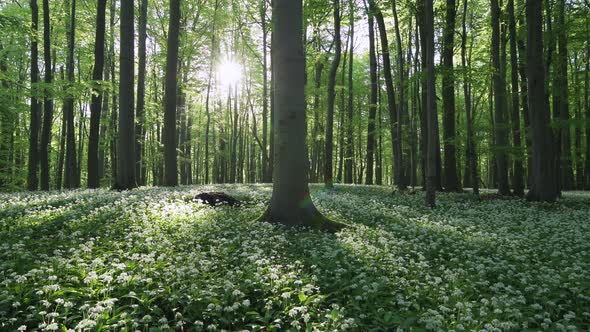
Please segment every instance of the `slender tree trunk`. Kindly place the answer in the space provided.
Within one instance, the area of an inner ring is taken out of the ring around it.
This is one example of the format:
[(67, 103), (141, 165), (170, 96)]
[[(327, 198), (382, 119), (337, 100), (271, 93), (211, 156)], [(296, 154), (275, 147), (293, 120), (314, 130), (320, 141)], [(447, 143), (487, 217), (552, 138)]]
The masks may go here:
[(324, 175), (324, 183), (326, 188), (333, 188), (333, 152), (334, 140), (333, 136), (334, 122), (334, 107), (336, 94), (335, 89), (336, 81), (336, 77), (341, 58), (341, 33), (340, 28), (341, 24), (340, 15), (340, 0), (333, 0), (334, 11), (333, 15), (334, 19), (334, 33), (335, 54), (331, 66), (328, 78), (327, 107), (327, 113), (325, 137), (325, 152)]
[[(90, 130), (88, 150), (88, 188), (98, 188), (100, 184), (99, 169), (99, 154), (100, 124), (102, 108), (102, 97), (103, 91), (102, 87), (98, 87), (93, 91), (90, 110), (91, 114), (90, 125)], [(104, 61), (105, 23), (106, 0), (98, 0), (97, 5), (97, 15), (94, 56), (95, 54), (95, 62), (93, 70), (93, 80), (96, 81), (95, 84), (103, 84), (98, 82), (103, 80)]]
[(383, 62), (383, 70), (388, 100), (388, 110), (390, 121), (390, 128), (392, 140), (393, 156), (394, 154), (393, 172), (396, 184), (399, 190), (403, 190), (407, 187), (404, 182), (403, 169), (403, 160), (401, 136), (401, 124), (395, 98), (395, 93), (393, 87), (393, 81), (391, 69), (391, 63), (389, 49), (389, 45), (386, 28), (382, 12), (376, 4), (374, 0), (369, 0), (369, 9), (376, 19), (380, 37), (382, 58)]
[(471, 185), (473, 190), (473, 194), (477, 197), (479, 196), (479, 174), (477, 166), (477, 156), (476, 145), (474, 135), (473, 120), (472, 111), (470, 66), (467, 62), (467, 26), (466, 22), (467, 14), (467, 6), (468, 0), (464, 0), (463, 5), (462, 37), (462, 43), (461, 54), (463, 70), (463, 79), (464, 99), (466, 115), (467, 129), (467, 143), (468, 165)]
[(165, 186), (178, 186), (177, 146), (176, 127), (177, 97), (177, 78), (178, 58), (179, 38), (180, 16), (180, 0), (170, 0), (170, 17), (168, 33), (166, 71), (166, 88), (165, 93), (164, 136), (165, 162)]
[(559, 90), (557, 93), (559, 95), (558, 102), (558, 130), (561, 145), (559, 151), (561, 151), (559, 164), (561, 182), (563, 190), (572, 190), (574, 186), (572, 161), (570, 121), (569, 107), (569, 103), (568, 56), (568, 50), (567, 29), (565, 16), (566, 8), (566, 4), (565, 0), (558, 0), (557, 4), (558, 8), (558, 22), (557, 33), (558, 55), (557, 64), (558, 68), (557, 79), (559, 83), (555, 88)]
[(44, 103), (43, 124), (39, 151), (40, 165), (40, 188), (45, 191), (49, 190), (50, 184), (50, 157), (51, 131), (53, 120), (53, 100), (48, 87), (52, 84), (51, 50), (50, 33), (51, 35), (50, 23), (49, 0), (43, 0), (44, 43), (44, 63), (45, 71), (44, 80), (45, 84), (44, 97)]
[(134, 47), (129, 47), (129, 45), (134, 45), (134, 1), (130, 0), (121, 0), (120, 33), (120, 60), (119, 109), (117, 142), (118, 149), (116, 183), (115, 188), (121, 190), (127, 190), (137, 187), (135, 169), (135, 135), (134, 124), (135, 120), (134, 105)]
[[(406, 88), (406, 71), (403, 53), (403, 49), (398, 16), (396, 1), (392, 0), (392, 5), (394, 20), (397, 49), (397, 58), (399, 69), (399, 74), (400, 93), (399, 108), (397, 112), (397, 125), (396, 130), (397, 140), (395, 145), (396, 159), (395, 163), (399, 169), (395, 173), (398, 189), (403, 190), (405, 189), (408, 183), (407, 178), (412, 169), (404, 166), (409, 164), (403, 162), (403, 137), (402, 126), (404, 123), (409, 131), (409, 121), (407, 105)], [(410, 151), (407, 155), (411, 155)], [(409, 172), (404, 172), (405, 169)]]
[(554, 144), (550, 126), (550, 112), (546, 104), (545, 91), (545, 78), (543, 50), (543, 29), (542, 0), (526, 0), (527, 31), (527, 46), (528, 98), (533, 148), (533, 173), (531, 187), (527, 197), (532, 200), (546, 201), (551, 202), (556, 200), (558, 196), (557, 175), (554, 154)]
[(37, 0), (31, 0), (30, 3), (32, 19), (31, 61), (31, 70), (30, 74), (31, 80), (31, 94), (30, 117), (30, 124), (29, 129), (30, 133), (29, 140), (28, 163), (27, 189), (33, 191), (38, 189), (38, 166), (39, 162), (38, 155), (39, 150), (38, 146), (40, 123), (40, 105), (38, 99), (38, 83), (39, 79), (38, 56), (38, 9)]
[(268, 46), (267, 41), (268, 35), (267, 18), (266, 20), (267, 10), (267, 0), (261, 0), (261, 13), (260, 11), (263, 37), (263, 101), (262, 124), (262, 154), (263, 160), (262, 165), (263, 169), (262, 170), (264, 177), (263, 182), (267, 183), (271, 182), (272, 176), (270, 170), (268, 149)]
[[(16, 116), (14, 110), (7, 109), (3, 103), (0, 107), (0, 188), (1, 188), (10, 183), (14, 183), (14, 171), (15, 167), (14, 162), (14, 139), (15, 120)], [(8, 80), (4, 78), (8, 76), (8, 68), (6, 60), (8, 58), (4, 55), (2, 43), (0, 46), (0, 51), (2, 55), (0, 58), (0, 88), (5, 91), (9, 90)], [(13, 98), (6, 98), (9, 100)]]
[[(76, 149), (74, 107), (74, 97), (71, 92), (67, 92), (64, 100), (66, 128), (65, 172), (64, 177), (64, 189), (79, 188), (79, 183), (77, 180), (77, 164)], [(75, 41), (76, 13), (76, 0), (72, 0), (70, 11), (69, 25), (67, 34), (68, 38), (68, 53), (66, 67), (66, 74), (67, 84), (70, 88), (73, 87), (74, 81), (74, 53)]]
[(453, 59), (454, 55), (454, 40), (456, 21), (456, 7), (455, 0), (446, 0), (446, 14), (444, 30), (443, 34), (444, 36), (442, 56), (443, 58), (443, 81), (442, 86), (443, 108), (443, 126), (444, 148), (444, 169), (443, 182), (444, 186), (447, 191), (460, 191), (461, 187), (457, 169), (455, 115), (455, 80)]
[(348, 81), (348, 101), (347, 110), (346, 133), (345, 163), (344, 170), (344, 182), (349, 184), (353, 183), (353, 170), (354, 148), (354, 131), (353, 116), (354, 112), (353, 108), (354, 102), (354, 85), (353, 76), (354, 54), (354, 49), (355, 13), (355, 5), (354, 0), (349, 0), (349, 4), (350, 16), (349, 20), (350, 38), (351, 42), (349, 52)]
[(216, 50), (217, 46), (216, 41), (216, 31), (217, 13), (219, 6), (219, 0), (216, 0), (215, 5), (212, 29), (211, 40), (211, 49), (208, 80), (205, 105), (206, 118), (207, 118), (205, 130), (205, 173), (204, 184), (210, 184), (210, 178), (209, 174), (210, 170), (210, 159), (209, 148), (211, 124), (210, 102), (211, 94), (212, 81), (213, 71), (214, 66), (216, 57)]
[[(312, 132), (312, 137), (311, 166), (310, 182), (315, 183), (318, 179), (318, 175), (320, 167), (321, 151), (323, 140), (320, 136), (320, 132), (322, 128), (320, 121), (320, 102), (321, 86), (324, 63), (322, 58), (317, 60), (315, 67), (315, 79), (314, 84), (315, 84), (313, 104), (314, 118)], [(319, 40), (316, 42), (319, 44)], [(318, 52), (319, 50), (319, 45), (318, 46)]]
[(427, 114), (428, 139), (427, 140), (427, 159), (426, 168), (427, 172), (426, 179), (426, 205), (432, 208), (435, 208), (435, 195), (437, 184), (437, 171), (436, 162), (437, 148), (436, 129), (435, 124), (437, 120), (436, 91), (436, 83), (434, 57), (435, 50), (434, 43), (434, 29), (433, 0), (424, 0), (424, 27), (425, 49), (423, 50), (426, 58), (425, 65), (427, 88), (427, 106), (425, 110)]
[(138, 44), (138, 63), (137, 96), (136, 108), (137, 118), (135, 126), (135, 150), (136, 158), (135, 171), (138, 185), (146, 185), (146, 180), (145, 178), (146, 162), (144, 161), (146, 133), (144, 126), (145, 122), (145, 102), (146, 80), (146, 50), (147, 28), (147, 24), (148, 0), (141, 0), (140, 4), (138, 21), (139, 25)]
[[(585, 188), (586, 190), (590, 189), (590, 125), (588, 125), (590, 122), (590, 43), (586, 43), (586, 49), (584, 83), (584, 102), (586, 113), (585, 111), (586, 128), (585, 132), (586, 136), (586, 140), (585, 167)], [(587, 14), (585, 18), (585, 23), (586, 27), (585, 31), (588, 36), (590, 33), (590, 6), (588, 3), (586, 9)]]
[(378, 89), (376, 52), (374, 31), (374, 13), (369, 11), (369, 34), (370, 80), (370, 91), (369, 114), (367, 137), (366, 166), (366, 176), (365, 183), (369, 185), (373, 185), (374, 171), (374, 157), (376, 140), (375, 137), (375, 123), (377, 107)]
[(581, 71), (578, 54), (574, 52), (574, 61), (572, 66), (575, 102), (575, 120), (574, 137), (575, 149), (574, 147), (575, 155), (575, 189), (580, 190), (584, 188), (584, 178), (583, 157), (582, 134), (582, 125), (583, 121), (582, 114), (582, 100), (581, 85), (579, 79), (579, 74)]

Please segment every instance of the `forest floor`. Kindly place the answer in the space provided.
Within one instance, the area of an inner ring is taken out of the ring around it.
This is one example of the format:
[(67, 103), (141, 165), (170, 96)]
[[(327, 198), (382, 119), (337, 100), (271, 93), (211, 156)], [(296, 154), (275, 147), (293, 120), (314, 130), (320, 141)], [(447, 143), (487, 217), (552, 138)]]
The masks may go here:
[[(0, 194), (0, 330), (92, 331), (229, 330), (344, 330), (455, 331), (586, 331), (590, 330), (590, 193), (568, 193), (555, 205), (531, 203), (520, 200), (473, 200), (469, 194), (439, 194), (436, 210), (425, 209), (421, 192), (393, 195), (388, 187), (338, 186), (332, 193), (313, 185), (313, 197), (319, 209), (332, 218), (352, 225), (336, 234), (296, 230), (254, 221), (263, 211), (272, 189), (264, 185), (185, 187), (171, 189), (145, 188), (123, 193), (102, 190), (41, 193)], [(210, 207), (190, 200), (201, 191), (225, 191), (247, 202), (243, 207)]]

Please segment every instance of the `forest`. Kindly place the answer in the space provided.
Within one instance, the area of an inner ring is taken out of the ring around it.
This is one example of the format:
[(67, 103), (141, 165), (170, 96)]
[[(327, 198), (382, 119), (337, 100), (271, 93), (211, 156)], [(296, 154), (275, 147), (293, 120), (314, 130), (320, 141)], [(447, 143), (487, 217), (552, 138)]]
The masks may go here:
[(19, 0), (0, 0), (0, 331), (590, 331), (590, 1), (584, 0)]

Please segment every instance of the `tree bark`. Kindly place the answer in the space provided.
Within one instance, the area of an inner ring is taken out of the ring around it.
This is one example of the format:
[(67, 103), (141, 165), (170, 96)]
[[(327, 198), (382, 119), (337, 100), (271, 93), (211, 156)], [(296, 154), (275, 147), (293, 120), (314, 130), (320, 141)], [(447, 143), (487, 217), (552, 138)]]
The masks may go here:
[(524, 195), (524, 182), (523, 157), (521, 152), (522, 148), (520, 128), (520, 114), (519, 89), (518, 68), (517, 49), (516, 26), (516, 22), (514, 10), (514, 0), (508, 0), (508, 6), (510, 45), (511, 71), (512, 126), (513, 146), (515, 151), (514, 160), (513, 189), (513, 194), (520, 197)]
[(38, 83), (39, 79), (38, 56), (38, 9), (37, 0), (31, 0), (30, 3), (32, 19), (31, 24), (32, 31), (31, 50), (31, 70), (30, 74), (31, 80), (31, 94), (30, 117), (30, 124), (29, 129), (30, 133), (29, 140), (28, 163), (27, 189), (33, 191), (38, 189), (38, 168), (39, 162), (38, 149), (38, 145), (40, 121), (40, 105), (38, 99)]
[(557, 124), (559, 139), (561, 145), (559, 149), (560, 153), (559, 165), (562, 190), (570, 190), (574, 189), (573, 171), (571, 153), (571, 139), (569, 105), (568, 54), (568, 50), (567, 29), (565, 16), (566, 8), (566, 4), (565, 0), (558, 0), (557, 5), (558, 12), (557, 41), (558, 46), (557, 63), (558, 68), (557, 73), (558, 84), (555, 88), (558, 95), (557, 102), (558, 113)]
[[(80, 184), (77, 177), (78, 171), (75, 134), (74, 101), (74, 97), (71, 92), (67, 92), (64, 100), (66, 128), (65, 172), (64, 177), (64, 188), (69, 189), (78, 188)], [(66, 77), (68, 87), (72, 88), (74, 84), (74, 56), (75, 38), (76, 16), (76, 0), (72, 0), (70, 11), (69, 25), (67, 33), (68, 39), (68, 53), (66, 65)]]
[(135, 160), (135, 135), (134, 124), (135, 120), (134, 105), (134, 47), (129, 47), (134, 44), (134, 1), (130, 0), (121, 0), (120, 33), (120, 70), (119, 99), (118, 131), (117, 140), (118, 149), (117, 164), (117, 170), (115, 188), (119, 190), (128, 190), (136, 187)]
[(528, 199), (533, 200), (552, 202), (558, 198), (558, 191), (556, 165), (554, 157), (554, 144), (552, 132), (550, 125), (550, 114), (545, 95), (545, 76), (543, 50), (543, 29), (542, 0), (526, 0), (527, 31), (527, 47), (528, 99), (531, 124), (531, 129), (533, 149), (532, 159), (533, 163), (531, 188), (528, 194)]
[(501, 195), (510, 195), (508, 180), (508, 165), (506, 152), (508, 141), (508, 136), (506, 118), (506, 85), (504, 73), (502, 69), (500, 46), (501, 41), (500, 30), (500, 8), (497, 0), (491, 0), (492, 46), (492, 62), (493, 72), (492, 76), (493, 84), (495, 113), (494, 117), (495, 123), (495, 156), (497, 168), (497, 173), (498, 193)]
[(347, 110), (346, 133), (345, 161), (344, 164), (344, 183), (350, 184), (353, 183), (353, 170), (354, 148), (354, 131), (353, 120), (354, 88), (353, 74), (354, 54), (354, 37), (355, 25), (354, 27), (355, 20), (354, 16), (355, 10), (355, 5), (354, 0), (349, 0), (350, 14), (349, 23), (350, 27), (350, 41), (348, 75), (348, 101)]
[(369, 24), (368, 22), (369, 30), (370, 78), (370, 94), (369, 113), (367, 137), (366, 164), (366, 176), (365, 183), (368, 185), (372, 185), (374, 176), (374, 157), (376, 140), (375, 137), (375, 123), (377, 107), (378, 89), (376, 52), (374, 30), (374, 15), (369, 8)]
[(331, 221), (321, 215), (312, 202), (308, 186), (308, 162), (306, 156), (305, 121), (304, 60), (302, 38), (302, 0), (273, 0), (273, 29), (275, 36), (273, 46), (273, 52), (275, 97), (274, 98), (276, 114), (274, 126), (277, 132), (276, 143), (273, 192), (269, 207), (260, 219), (290, 226), (304, 226), (331, 231), (338, 231), (343, 225)]
[(456, 21), (456, 7), (455, 0), (446, 0), (446, 15), (443, 35), (443, 49), (442, 53), (443, 61), (442, 95), (443, 99), (443, 128), (444, 150), (444, 177), (443, 181), (444, 187), (447, 191), (454, 192), (460, 191), (461, 187), (457, 170), (455, 114), (455, 80), (453, 59), (454, 55), (454, 40)]
[(145, 177), (146, 171), (146, 167), (144, 159), (145, 149), (145, 137), (146, 133), (145, 126), (145, 102), (146, 80), (146, 50), (147, 28), (147, 24), (148, 0), (141, 0), (140, 4), (138, 21), (139, 25), (138, 44), (138, 63), (137, 96), (136, 106), (137, 120), (135, 126), (135, 150), (136, 158), (135, 171), (138, 185), (145, 185), (146, 181)]
[(467, 16), (467, 6), (468, 0), (464, 0), (463, 5), (462, 37), (461, 55), (463, 70), (463, 80), (464, 98), (467, 127), (467, 144), (468, 166), (473, 194), (477, 197), (479, 197), (479, 174), (477, 164), (477, 155), (473, 124), (471, 92), (471, 81), (470, 68), (467, 62), (467, 26), (466, 22)]
[(53, 120), (53, 100), (48, 87), (52, 84), (51, 48), (50, 35), (51, 32), (50, 25), (49, 0), (43, 0), (44, 43), (44, 65), (45, 69), (44, 78), (45, 85), (44, 96), (44, 103), (43, 124), (39, 151), (40, 165), (40, 189), (46, 191), (50, 189), (50, 160), (49, 156), (50, 152), (51, 136), (51, 131)]
[(333, 188), (333, 153), (334, 139), (333, 135), (334, 123), (334, 109), (336, 93), (335, 91), (336, 77), (341, 58), (341, 35), (340, 0), (333, 0), (334, 12), (333, 11), (334, 23), (334, 37), (335, 51), (334, 58), (332, 62), (328, 78), (327, 107), (327, 112), (325, 138), (325, 151), (324, 174), (324, 181), (325, 187), (329, 189)]
[(383, 74), (385, 82), (388, 102), (388, 112), (390, 120), (390, 127), (392, 142), (392, 148), (394, 157), (393, 170), (396, 185), (401, 191), (407, 187), (404, 181), (403, 164), (402, 143), (400, 114), (397, 108), (393, 86), (393, 80), (392, 76), (388, 37), (383, 15), (380, 9), (376, 4), (374, 0), (369, 0), (369, 9), (375, 17), (379, 31), (380, 40), (383, 65)]
[[(100, 124), (102, 108), (102, 99), (103, 91), (102, 87), (94, 88), (90, 109), (91, 114), (88, 153), (88, 188), (98, 188), (100, 184), (99, 171), (99, 154)], [(105, 20), (106, 0), (97, 0), (97, 7), (96, 31), (95, 40), (95, 46), (94, 50), (95, 62), (93, 70), (93, 79), (97, 85), (102, 85), (103, 74), (104, 66)]]
[(178, 54), (179, 42), (180, 20), (180, 0), (170, 0), (170, 16), (168, 33), (166, 71), (165, 105), (164, 124), (164, 140), (165, 162), (165, 177), (164, 186), (178, 186), (177, 145), (176, 129), (177, 97), (177, 84)]
[(425, 66), (427, 86), (426, 99), (427, 99), (425, 112), (427, 113), (427, 125), (428, 135), (427, 139), (426, 186), (426, 205), (434, 209), (436, 203), (435, 193), (437, 186), (437, 150), (437, 135), (435, 123), (437, 122), (436, 87), (436, 83), (434, 57), (435, 50), (434, 43), (434, 29), (433, 0), (424, 0), (424, 28), (425, 48), (423, 51), (426, 57)]

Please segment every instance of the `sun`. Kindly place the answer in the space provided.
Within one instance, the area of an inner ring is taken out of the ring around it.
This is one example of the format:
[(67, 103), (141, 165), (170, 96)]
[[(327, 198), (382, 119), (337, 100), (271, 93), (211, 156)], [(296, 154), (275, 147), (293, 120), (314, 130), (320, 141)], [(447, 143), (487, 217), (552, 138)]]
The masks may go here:
[(230, 59), (226, 59), (218, 65), (217, 73), (220, 84), (224, 87), (233, 87), (240, 82), (242, 75), (242, 67), (239, 63), (234, 60)]

